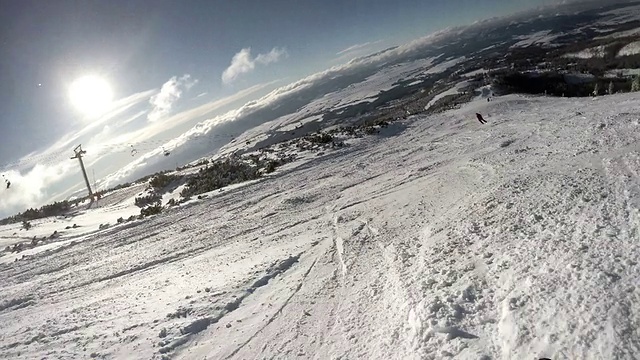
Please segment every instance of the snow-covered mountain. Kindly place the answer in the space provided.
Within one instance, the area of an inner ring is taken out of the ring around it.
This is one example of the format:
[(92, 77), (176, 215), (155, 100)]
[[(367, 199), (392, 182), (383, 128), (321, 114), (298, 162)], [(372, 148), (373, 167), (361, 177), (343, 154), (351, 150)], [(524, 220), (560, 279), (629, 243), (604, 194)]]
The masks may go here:
[[(369, 55), (309, 76), (296, 82), (279, 88), (259, 99), (221, 115), (204, 121), (175, 139), (163, 145), (173, 153), (169, 159), (161, 156), (163, 151), (160, 147), (138, 158), (101, 181), (103, 189), (125, 181), (131, 181), (157, 171), (174, 168), (175, 164), (195, 161), (204, 156), (210, 156), (239, 136), (245, 138), (259, 126), (270, 123), (273, 132), (282, 124), (313, 122), (318, 128), (357, 121), (360, 115), (367, 114), (381, 107), (392, 106), (427, 89), (443, 92), (457, 84), (459, 75), (482, 69), (493, 71), (504, 69), (561, 69), (565, 71), (582, 72), (583, 68), (572, 62), (574, 57), (586, 60), (605, 56), (607, 51), (619, 53), (621, 64), (637, 53), (633, 49), (640, 36), (640, 17), (637, 2), (633, 3), (599, 5), (579, 3), (551, 7), (503, 18), (491, 19), (463, 27), (446, 29), (411, 42)], [(428, 101), (416, 107), (423, 109)], [(278, 135), (269, 132), (267, 136)]]
[[(639, 293), (638, 280), (640, 205), (639, 97), (632, 93), (590, 99), (545, 98), (511, 95), (487, 102), (480, 98), (456, 110), (433, 116), (414, 116), (404, 120), (407, 130), (398, 134), (381, 134), (327, 156), (293, 164), (256, 183), (209, 194), (208, 198), (168, 210), (166, 214), (62, 241), (14, 256), (1, 256), (0, 354), (7, 358), (311, 358), (378, 358), (383, 359), (461, 358), (633, 358), (636, 351)], [(101, 211), (101, 221), (113, 223), (128, 195), (121, 193)], [(86, 232), (98, 230), (85, 213), (74, 220)], [(481, 126), (474, 118), (478, 111), (490, 122)]]

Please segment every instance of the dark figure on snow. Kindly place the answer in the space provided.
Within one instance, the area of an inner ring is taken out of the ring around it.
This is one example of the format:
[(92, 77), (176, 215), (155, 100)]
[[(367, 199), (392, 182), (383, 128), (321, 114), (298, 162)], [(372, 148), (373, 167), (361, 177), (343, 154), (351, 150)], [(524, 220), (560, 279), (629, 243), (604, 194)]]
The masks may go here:
[(481, 124), (486, 124), (487, 122), (487, 121), (483, 119), (482, 115), (478, 113), (476, 113), (476, 116), (478, 120), (479, 120)]
[(10, 189), (9, 188), (11, 184), (9, 180), (5, 180), (6, 182), (6, 189)]

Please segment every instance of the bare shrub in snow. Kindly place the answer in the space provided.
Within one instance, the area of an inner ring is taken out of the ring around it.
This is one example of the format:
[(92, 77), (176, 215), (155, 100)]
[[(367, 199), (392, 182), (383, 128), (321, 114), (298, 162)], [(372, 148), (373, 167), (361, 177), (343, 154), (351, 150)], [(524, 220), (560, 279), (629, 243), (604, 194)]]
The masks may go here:
[(160, 203), (161, 201), (161, 195), (154, 193), (146, 196), (138, 197), (137, 196), (134, 200), (135, 205), (141, 208), (151, 204)]
[(333, 136), (327, 133), (318, 133), (320, 134), (316, 134), (310, 135), (305, 137), (305, 139), (311, 143), (322, 144), (327, 144), (333, 141)]
[(180, 178), (179, 177), (175, 175), (167, 175), (163, 173), (160, 173), (153, 177), (149, 182), (150, 186), (155, 190), (158, 191), (163, 189), (176, 180)]
[(32, 224), (28, 221), (24, 220), (22, 223), (22, 228), (27, 231), (31, 229), (32, 228)]
[(632, 92), (635, 92), (640, 91), (640, 76), (635, 76), (632, 82), (631, 89)]
[(140, 216), (145, 217), (154, 215), (159, 214), (162, 212), (162, 206), (159, 204), (154, 204), (156, 205), (149, 206), (141, 209), (140, 212)]

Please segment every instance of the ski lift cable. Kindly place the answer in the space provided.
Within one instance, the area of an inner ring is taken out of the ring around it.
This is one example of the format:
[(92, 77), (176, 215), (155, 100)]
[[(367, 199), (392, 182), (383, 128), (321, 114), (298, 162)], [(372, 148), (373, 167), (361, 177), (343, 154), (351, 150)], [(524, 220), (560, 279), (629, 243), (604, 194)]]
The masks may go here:
[[(104, 144), (96, 146), (97, 147), (111, 148), (115, 148), (124, 146), (128, 146), (132, 144), (135, 146), (143, 145), (156, 144), (166, 143), (175, 140), (175, 138), (169, 138), (165, 139), (146, 140), (135, 142), (127, 142)], [(236, 136), (231, 134), (221, 134), (217, 133), (215, 134), (205, 134), (195, 135), (187, 139), (187, 141), (203, 141), (215, 138), (230, 138)]]
[(56, 151), (52, 153), (50, 153), (37, 155), (28, 157), (3, 164), (4, 165), (9, 165), (16, 164), (24, 162), (28, 162), (36, 160), (45, 159), (52, 157), (62, 156), (62, 151)]
[(30, 162), (37, 160), (48, 159), (48, 158), (65, 156), (63, 155), (69, 151), (65, 149), (59, 149), (61, 150), (54, 151), (50, 153), (43, 154), (26, 157), (21, 159), (9, 162), (2, 164), (0, 164), (0, 166), (17, 164), (21, 163)]

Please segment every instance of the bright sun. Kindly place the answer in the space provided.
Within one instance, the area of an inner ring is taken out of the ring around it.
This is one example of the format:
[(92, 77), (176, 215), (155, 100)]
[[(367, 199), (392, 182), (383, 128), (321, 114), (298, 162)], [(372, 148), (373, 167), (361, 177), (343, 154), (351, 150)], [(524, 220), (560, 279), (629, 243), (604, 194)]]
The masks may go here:
[(72, 104), (83, 114), (90, 117), (95, 117), (104, 113), (109, 107), (112, 101), (112, 92), (110, 86), (104, 79), (92, 75), (88, 75), (75, 80), (70, 87), (69, 94)]

